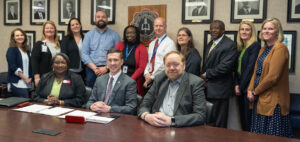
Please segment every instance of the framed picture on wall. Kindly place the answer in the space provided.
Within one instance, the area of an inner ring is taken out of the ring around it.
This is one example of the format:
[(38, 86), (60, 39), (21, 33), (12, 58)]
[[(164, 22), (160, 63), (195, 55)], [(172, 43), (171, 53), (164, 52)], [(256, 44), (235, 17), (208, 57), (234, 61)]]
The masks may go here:
[(59, 40), (62, 40), (65, 35), (65, 31), (57, 31), (57, 35)]
[(182, 23), (185, 24), (198, 24), (207, 23), (211, 23), (213, 19), (213, 12), (214, 0), (182, 0)]
[[(206, 51), (206, 48), (209, 42), (213, 41), (212, 40), (210, 33), (210, 31), (204, 31), (204, 42), (203, 55)], [(225, 31), (224, 33), (225, 35), (236, 43), (237, 41), (237, 31)], [(203, 63), (205, 63), (205, 58), (203, 58)]]
[(90, 0), (92, 1), (91, 4), (91, 8), (92, 6), (91, 11), (92, 9), (91, 14), (92, 14), (91, 17), (91, 24), (94, 25), (95, 25), (94, 21), (96, 12), (100, 10), (105, 12), (107, 14), (108, 20), (108, 24), (115, 24), (115, 10), (116, 0)]
[(287, 15), (288, 13), (287, 17), (287, 21), (290, 22), (300, 22), (300, 0), (288, 0), (288, 4)]
[(244, 19), (246, 19), (255, 22), (253, 23), (257, 23), (264, 22), (262, 21), (266, 18), (267, 6), (267, 0), (231, 0), (231, 23), (239, 23)]
[(80, 0), (59, 0), (59, 12), (58, 14), (59, 20), (58, 20), (60, 25), (67, 25), (70, 19), (73, 18), (80, 18)]
[(25, 31), (27, 39), (27, 44), (31, 53), (32, 50), (36, 39), (35, 38), (35, 31)]
[(20, 0), (5, 0), (3, 6), (4, 4), (4, 25), (22, 25), (22, 1)]
[(284, 38), (283, 42), (288, 48), (290, 57), (289, 60), (289, 72), (291, 73), (295, 73), (295, 60), (296, 46), (297, 32), (295, 31), (284, 31)]
[(48, 0), (30, 0), (30, 24), (33, 25), (41, 25), (48, 20), (49, 20), (49, 15), (50, 11), (49, 7), (50, 5), (50, 1)]

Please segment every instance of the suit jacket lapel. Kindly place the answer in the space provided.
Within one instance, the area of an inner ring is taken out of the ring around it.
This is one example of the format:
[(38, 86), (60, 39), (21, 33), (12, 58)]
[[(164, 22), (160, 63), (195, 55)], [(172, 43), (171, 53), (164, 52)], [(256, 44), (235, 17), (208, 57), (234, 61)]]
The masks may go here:
[(176, 98), (174, 106), (174, 112), (173, 114), (175, 115), (181, 100), (184, 94), (186, 87), (187, 89), (188, 81), (188, 77), (187, 73), (184, 73), (184, 75), (181, 82), (176, 94)]
[(109, 73), (108, 73), (106, 74), (105, 74), (104, 78), (103, 76), (104, 80), (101, 84), (103, 85), (104, 92), (103, 90), (102, 92), (104, 93), (99, 97), (102, 97), (98, 99), (102, 100), (104, 103), (104, 101), (106, 94), (107, 87), (109, 79)]
[(111, 94), (108, 101), (108, 105), (110, 105), (110, 104), (113, 100), (117, 93), (119, 88), (120, 88), (122, 81), (123, 83), (124, 74), (121, 72), (120, 76), (119, 76), (117, 81), (116, 82), (114, 86)]
[(159, 109), (161, 106), (166, 95), (168, 89), (169, 81), (167, 78), (166, 80), (161, 83), (161, 85), (157, 86), (159, 88), (158, 93), (157, 101), (158, 99), (158, 101), (153, 108), (158, 109), (154, 111), (159, 111)]

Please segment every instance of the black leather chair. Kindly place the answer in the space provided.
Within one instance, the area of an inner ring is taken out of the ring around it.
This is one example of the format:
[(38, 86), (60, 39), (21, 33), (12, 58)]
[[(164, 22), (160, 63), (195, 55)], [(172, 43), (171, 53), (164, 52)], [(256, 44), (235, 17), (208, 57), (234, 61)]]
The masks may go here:
[(298, 94), (291, 94), (290, 103), (290, 117), (293, 130), (293, 134), (295, 138), (300, 138), (300, 95)]
[(86, 88), (85, 97), (85, 102), (82, 107), (82, 108), (86, 108), (86, 104), (88, 101), (91, 95), (92, 89), (89, 87), (84, 87)]
[(209, 118), (211, 118), (211, 114), (213, 106), (213, 104), (212, 103), (207, 101), (206, 104), (207, 111), (206, 112), (206, 124), (207, 124), (211, 123), (211, 119)]

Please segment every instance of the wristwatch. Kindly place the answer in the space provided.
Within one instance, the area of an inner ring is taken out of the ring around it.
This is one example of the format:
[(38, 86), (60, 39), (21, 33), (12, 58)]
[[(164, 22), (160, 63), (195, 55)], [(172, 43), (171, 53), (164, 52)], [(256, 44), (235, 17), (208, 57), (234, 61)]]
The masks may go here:
[(175, 119), (173, 116), (171, 119), (171, 125), (172, 127), (176, 126)]

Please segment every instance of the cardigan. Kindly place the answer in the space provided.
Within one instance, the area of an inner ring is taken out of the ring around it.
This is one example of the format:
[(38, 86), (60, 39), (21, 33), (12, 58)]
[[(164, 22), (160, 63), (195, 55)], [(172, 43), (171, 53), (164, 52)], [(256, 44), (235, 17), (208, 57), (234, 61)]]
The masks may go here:
[[(59, 96), (58, 100), (63, 100), (65, 106), (77, 107), (81, 107), (83, 104), (85, 100), (85, 86), (83, 81), (80, 76), (75, 73), (68, 71), (67, 72), (62, 83), (63, 83), (60, 90)], [(33, 98), (34, 101), (42, 103), (46, 98), (47, 100), (48, 95), (50, 95), (55, 77), (55, 73), (52, 71), (47, 73), (42, 76), (38, 85), (36, 89), (36, 91)]]
[[(257, 109), (257, 113), (261, 115), (272, 116), (275, 108), (278, 103), (281, 109), (281, 115), (285, 115), (289, 114), (290, 101), (289, 86), (289, 55), (288, 48), (284, 44), (280, 42), (276, 42), (268, 55), (265, 59), (263, 63), (263, 70), (260, 77), (260, 81), (257, 87), (254, 89), (254, 82), (256, 77), (256, 73), (254, 72), (251, 79), (248, 89), (248, 91), (254, 91), (258, 96)], [(262, 54), (266, 47), (265, 45), (262, 49), (260, 49), (258, 57)], [(255, 72), (257, 69), (257, 64), (256, 62), (254, 70)]]
[(191, 48), (189, 53), (187, 54), (185, 58), (186, 58), (186, 64), (185, 71), (189, 73), (191, 73), (197, 76), (200, 76), (200, 73), (201, 57), (197, 49), (195, 48)]
[[(136, 81), (137, 85), (137, 90), (140, 95), (144, 96), (145, 92), (144, 91), (143, 85), (144, 81), (143, 74), (147, 64), (148, 56), (147, 50), (145, 46), (143, 44), (139, 44), (136, 48), (135, 53), (135, 58), (136, 64), (135, 71), (131, 77), (132, 79)], [(125, 42), (120, 42), (114, 47), (122, 51), (126, 47), (124, 43)]]
[[(21, 53), (17, 47), (9, 47), (6, 54), (6, 58), (8, 63), (8, 77), (7, 79), (8, 83), (17, 83), (17, 82), (22, 79), (19, 76), (15, 75), (15, 71), (19, 68), (23, 70), (23, 66), (22, 57)], [(30, 52), (28, 49), (27, 53), (29, 61), (29, 77), (32, 78), (32, 72), (30, 56)]]

